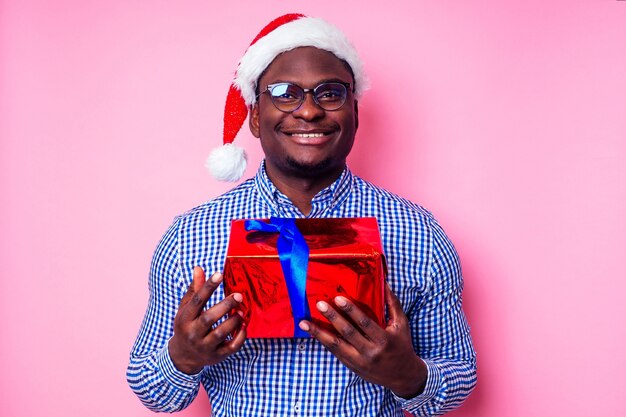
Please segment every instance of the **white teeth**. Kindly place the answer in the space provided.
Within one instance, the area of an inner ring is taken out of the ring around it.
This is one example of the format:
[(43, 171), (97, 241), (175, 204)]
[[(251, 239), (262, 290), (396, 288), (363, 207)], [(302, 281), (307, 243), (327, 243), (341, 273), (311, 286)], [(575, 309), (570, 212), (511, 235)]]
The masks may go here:
[(305, 138), (309, 138), (322, 137), (325, 135), (322, 133), (293, 133), (292, 136), (300, 137)]

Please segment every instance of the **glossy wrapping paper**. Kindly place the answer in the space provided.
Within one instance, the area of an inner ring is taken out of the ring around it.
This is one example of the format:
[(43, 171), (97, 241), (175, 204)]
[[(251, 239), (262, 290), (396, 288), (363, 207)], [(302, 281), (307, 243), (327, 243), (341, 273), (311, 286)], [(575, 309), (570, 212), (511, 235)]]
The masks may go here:
[[(386, 269), (376, 218), (330, 218), (325, 219), (295, 219), (295, 225), (308, 246), (308, 265), (306, 269), (306, 299), (302, 302), (308, 305), (307, 318), (320, 325), (331, 329), (329, 322), (317, 311), (315, 304), (322, 299), (333, 305), (334, 296), (342, 295), (354, 302), (379, 324), (384, 326), (384, 284)], [(242, 309), (247, 331), (247, 338), (307, 337), (296, 326), (292, 309), (293, 295), (287, 288), (286, 278), (277, 249), (278, 233), (253, 230), (246, 231), (246, 220), (233, 220), (229, 244), (224, 270), (224, 284), (226, 295), (237, 291), (243, 295)], [(271, 223), (267, 218), (259, 222)]]

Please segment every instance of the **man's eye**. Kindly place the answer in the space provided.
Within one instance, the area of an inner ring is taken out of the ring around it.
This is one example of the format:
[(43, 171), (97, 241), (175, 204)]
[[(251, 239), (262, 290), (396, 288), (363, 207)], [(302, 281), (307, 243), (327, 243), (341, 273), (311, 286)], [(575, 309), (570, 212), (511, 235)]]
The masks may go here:
[(340, 91), (334, 90), (326, 90), (328, 91), (319, 92), (321, 93), (316, 96), (318, 100), (329, 101), (338, 100), (336, 99), (341, 99), (343, 95)]
[(272, 89), (271, 94), (275, 99), (282, 101), (291, 101), (298, 100), (299, 95), (297, 91), (294, 86), (288, 85), (278, 85)]

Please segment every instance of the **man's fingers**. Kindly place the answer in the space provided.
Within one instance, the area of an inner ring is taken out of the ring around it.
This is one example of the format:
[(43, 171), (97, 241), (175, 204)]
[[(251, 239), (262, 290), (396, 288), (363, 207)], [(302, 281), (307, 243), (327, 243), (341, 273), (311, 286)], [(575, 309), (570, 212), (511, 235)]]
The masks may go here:
[[(318, 309), (329, 321), (339, 333), (343, 339), (360, 351), (366, 348), (367, 341), (362, 333), (363, 329), (354, 326), (361, 324), (357, 321), (354, 321), (354, 324), (345, 318), (340, 314), (331, 306), (327, 303), (323, 301), (319, 301), (316, 305)], [(344, 304), (338, 306), (353, 319), (353, 314), (359, 314), (356, 310), (361, 311), (353, 305)], [(347, 301), (344, 297), (337, 297), (336, 300), (340, 298)], [(338, 343), (333, 339), (332, 344)]]
[(339, 309), (341, 309), (344, 313), (348, 315), (359, 331), (361, 333), (370, 340), (377, 343), (384, 341), (386, 339), (385, 331), (370, 317), (366, 314), (351, 301), (345, 297), (341, 296), (337, 296), (335, 299), (335, 303)]
[[(223, 279), (222, 274), (218, 272), (213, 274), (208, 280), (204, 281), (198, 290), (194, 291), (185, 308), (185, 318), (190, 319), (196, 318), (202, 311), (206, 303)], [(200, 284), (200, 280), (204, 278), (204, 273), (198, 275), (194, 274), (194, 279), (193, 286)]]
[(195, 266), (193, 270), (193, 278), (192, 282), (193, 290), (194, 292), (198, 292), (202, 287), (206, 281), (206, 278), (204, 270), (199, 266)]
[(206, 278), (204, 270), (200, 266), (196, 266), (193, 270), (192, 275), (192, 281), (187, 290), (180, 303), (179, 309), (188, 303), (195, 293), (199, 291), (206, 282)]
[(179, 306), (179, 309), (186, 305), (195, 293), (200, 290), (205, 281), (205, 275), (204, 271), (201, 267), (197, 266), (193, 270), (192, 277), (192, 281), (182, 299)]
[(243, 328), (243, 318), (238, 314), (234, 314), (214, 328), (205, 336), (204, 341), (208, 349), (217, 351), (222, 343), (227, 342), (228, 337), (237, 330)]
[(223, 344), (216, 349), (216, 354), (223, 358), (227, 357), (238, 351), (242, 346), (246, 339), (246, 332), (245, 327), (241, 326), (235, 337), (232, 340), (224, 342)]
[(351, 367), (355, 359), (359, 357), (359, 353), (355, 347), (349, 343), (339, 335), (333, 332), (328, 331), (310, 321), (304, 320), (299, 323), (300, 329), (304, 330), (323, 345), (341, 361), (348, 366)]
[(389, 317), (389, 323), (400, 323), (406, 321), (406, 316), (403, 310), (402, 311), (402, 306), (399, 300), (395, 294), (391, 289), (388, 283), (385, 283), (385, 302), (387, 306), (387, 310)]
[[(221, 273), (215, 273), (207, 280), (203, 269), (199, 267), (194, 267), (192, 281), (181, 301), (174, 322), (175, 331), (169, 345), (170, 353), (178, 368), (184, 371), (188, 370), (193, 373), (197, 372), (198, 366), (204, 366), (217, 363), (241, 348), (247, 334), (243, 330), (243, 318), (240, 313), (228, 317), (229, 312), (238, 310), (243, 298), (240, 293), (234, 293), (204, 311), (209, 299), (221, 283), (223, 278)], [(237, 336), (233, 339), (228, 341), (229, 335), (237, 330)], [(223, 320), (218, 326), (214, 325)]]
[(199, 332), (209, 333), (209, 331), (213, 332), (215, 329), (211, 330), (212, 326), (229, 312), (239, 307), (243, 299), (242, 295), (239, 293), (234, 293), (200, 314), (198, 321), (201, 328), (198, 329)]

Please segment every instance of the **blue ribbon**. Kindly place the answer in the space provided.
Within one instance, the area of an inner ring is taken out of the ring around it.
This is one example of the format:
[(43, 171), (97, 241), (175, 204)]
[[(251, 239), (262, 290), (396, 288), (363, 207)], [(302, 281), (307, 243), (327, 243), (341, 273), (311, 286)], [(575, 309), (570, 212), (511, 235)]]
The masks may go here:
[(256, 220), (246, 220), (244, 225), (246, 231), (257, 231), (280, 234), (277, 240), (277, 247), (279, 258), (287, 287), (294, 320), (294, 337), (310, 337), (309, 334), (299, 328), (298, 323), (304, 319), (310, 320), (310, 312), (306, 296), (306, 281), (309, 253), (309, 249), (303, 236), (296, 226), (295, 219), (271, 217), (269, 223)]

